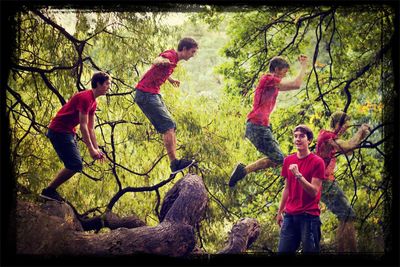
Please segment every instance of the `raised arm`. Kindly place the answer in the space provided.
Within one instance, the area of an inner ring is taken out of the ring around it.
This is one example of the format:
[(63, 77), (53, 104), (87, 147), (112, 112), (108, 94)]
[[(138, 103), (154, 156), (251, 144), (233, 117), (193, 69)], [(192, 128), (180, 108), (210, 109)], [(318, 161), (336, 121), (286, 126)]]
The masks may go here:
[(282, 91), (296, 90), (300, 88), (306, 72), (308, 59), (307, 56), (302, 55), (300, 56), (299, 57), (299, 61), (301, 65), (301, 68), (297, 76), (297, 77), (292, 80), (288, 81), (281, 81), (278, 85), (279, 90)]
[(329, 144), (335, 148), (337, 152), (341, 152), (346, 154), (353, 151), (355, 147), (357, 147), (362, 141), (369, 133), (370, 132), (369, 130), (370, 128), (368, 124), (362, 124), (356, 133), (351, 139), (347, 140), (338, 139), (334, 140), (328, 140)]
[[(300, 172), (297, 164), (290, 164), (289, 169), (293, 174), (306, 192), (308, 194), (313, 197), (315, 197), (318, 193), (320, 189), (322, 184), (322, 180), (318, 178), (314, 178), (314, 176), (311, 180), (311, 183), (306, 180)], [(321, 168), (324, 169), (324, 167), (322, 164)]]
[(313, 197), (315, 197), (318, 193), (322, 185), (322, 180), (318, 178), (312, 178), (311, 183), (306, 180), (302, 175), (300, 178), (298, 178), (299, 183), (301, 184), (306, 193)]

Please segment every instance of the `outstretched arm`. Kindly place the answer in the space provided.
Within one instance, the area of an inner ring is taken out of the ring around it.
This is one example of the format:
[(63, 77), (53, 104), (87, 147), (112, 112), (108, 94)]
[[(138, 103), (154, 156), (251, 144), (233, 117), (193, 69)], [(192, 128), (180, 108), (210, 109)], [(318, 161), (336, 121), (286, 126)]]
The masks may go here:
[(160, 56), (156, 58), (153, 62), (154, 65), (167, 65), (172, 64), (168, 58), (165, 58)]
[[(168, 58), (165, 58), (161, 56), (158, 56), (153, 62), (153, 64), (159, 66), (163, 66), (172, 65), (172, 64)], [(178, 80), (176, 80), (170, 77), (167, 77), (168, 81), (175, 87), (179, 87), (180, 83), (180, 81)]]
[(296, 90), (300, 88), (306, 72), (308, 59), (307, 56), (303, 55), (300, 55), (299, 57), (299, 61), (301, 65), (301, 68), (296, 78), (290, 81), (286, 81), (282, 82), (282, 80), (278, 85), (279, 90), (282, 91)]
[(355, 135), (349, 140), (335, 139), (337, 140), (329, 140), (329, 144), (335, 148), (337, 152), (341, 152), (346, 154), (353, 151), (355, 147), (357, 147), (362, 141), (369, 133), (370, 132), (369, 130), (370, 128), (368, 124), (362, 124)]

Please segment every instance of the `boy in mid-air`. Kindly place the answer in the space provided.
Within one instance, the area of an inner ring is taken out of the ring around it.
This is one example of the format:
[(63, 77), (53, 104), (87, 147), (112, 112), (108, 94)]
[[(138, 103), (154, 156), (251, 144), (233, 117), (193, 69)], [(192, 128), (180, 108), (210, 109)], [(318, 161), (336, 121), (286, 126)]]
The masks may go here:
[(275, 106), (277, 97), (279, 92), (299, 89), (305, 75), (307, 64), (307, 57), (302, 55), (298, 58), (301, 65), (301, 69), (296, 78), (290, 81), (282, 81), (289, 69), (289, 65), (286, 60), (280, 57), (275, 57), (270, 61), (269, 72), (261, 77), (255, 92), (252, 111), (248, 114), (247, 119), (245, 136), (249, 139), (258, 150), (266, 156), (247, 166), (241, 163), (238, 164), (231, 174), (229, 182), (229, 187), (234, 187), (236, 183), (250, 173), (259, 170), (277, 166), (282, 164), (284, 157), (278, 143), (274, 137), (270, 125), (270, 116)]
[(184, 38), (179, 42), (177, 50), (172, 49), (162, 52), (154, 61), (152, 66), (145, 74), (136, 86), (135, 101), (139, 107), (150, 121), (159, 133), (163, 134), (163, 142), (167, 152), (170, 162), (170, 166), (172, 173), (176, 173), (192, 165), (195, 160), (178, 159), (176, 155), (176, 125), (160, 94), (160, 87), (167, 79), (173, 86), (178, 87), (181, 82), (170, 77), (175, 68), (180, 60), (188, 60), (195, 55), (198, 45), (194, 39), (190, 38)]

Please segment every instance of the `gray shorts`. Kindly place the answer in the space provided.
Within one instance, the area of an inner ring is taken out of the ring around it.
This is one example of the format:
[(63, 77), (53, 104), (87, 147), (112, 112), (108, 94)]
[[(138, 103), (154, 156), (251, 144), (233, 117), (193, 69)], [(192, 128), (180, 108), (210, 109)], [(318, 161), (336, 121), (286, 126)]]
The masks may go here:
[(342, 221), (347, 220), (354, 220), (356, 217), (355, 213), (348, 200), (344, 193), (338, 185), (336, 181), (324, 180), (322, 185), (323, 187), (321, 196), (321, 200), (327, 207), (330, 211), (336, 215), (338, 219)]
[(278, 143), (274, 137), (270, 128), (270, 127), (259, 125), (254, 124), (248, 121), (246, 124), (246, 130), (245, 135), (253, 144), (257, 149), (257, 150), (265, 155), (273, 162), (279, 165), (283, 163), (284, 156), (280, 148)]
[(172, 117), (164, 103), (160, 94), (153, 94), (136, 89), (135, 98), (136, 103), (159, 133), (164, 133), (170, 129), (176, 129), (176, 124), (172, 118)]

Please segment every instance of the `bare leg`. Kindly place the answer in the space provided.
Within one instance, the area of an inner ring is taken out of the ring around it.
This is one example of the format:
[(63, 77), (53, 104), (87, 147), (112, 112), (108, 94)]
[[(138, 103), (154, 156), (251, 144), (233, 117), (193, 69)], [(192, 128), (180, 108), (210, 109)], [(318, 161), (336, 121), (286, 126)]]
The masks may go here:
[(276, 164), (271, 161), (271, 160), (266, 157), (261, 159), (260, 159), (255, 162), (248, 165), (245, 168), (247, 174), (253, 172), (263, 169), (276, 166)]
[(339, 226), (337, 232), (337, 252), (341, 253), (346, 252), (357, 252), (357, 246), (355, 229), (353, 221), (339, 221)]
[(48, 187), (51, 188), (56, 189), (62, 184), (72, 177), (72, 176), (77, 172), (66, 168), (64, 168), (57, 174), (56, 178), (52, 181)]
[(175, 129), (169, 129), (168, 131), (163, 134), (163, 139), (164, 145), (166, 148), (167, 152), (170, 162), (171, 162), (176, 159), (176, 138)]

